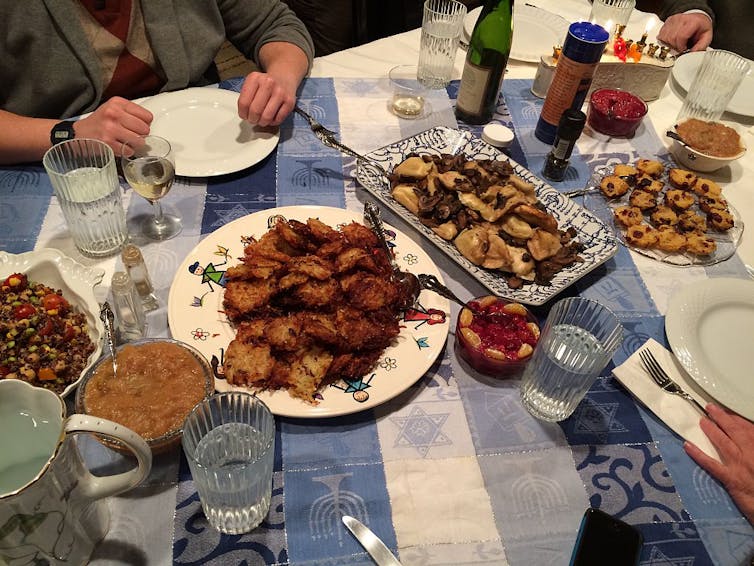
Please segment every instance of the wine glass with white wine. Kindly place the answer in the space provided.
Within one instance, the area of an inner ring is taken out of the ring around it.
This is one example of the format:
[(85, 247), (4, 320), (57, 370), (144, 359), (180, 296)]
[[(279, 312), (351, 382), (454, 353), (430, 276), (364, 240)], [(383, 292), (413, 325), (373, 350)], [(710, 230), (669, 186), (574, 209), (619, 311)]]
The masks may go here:
[(175, 178), (175, 164), (172, 148), (168, 140), (154, 135), (148, 135), (141, 138), (142, 145), (123, 143), (122, 162), (123, 173), (129, 185), (139, 194), (151, 203), (155, 214), (143, 222), (143, 233), (149, 238), (155, 240), (164, 240), (172, 238), (180, 232), (182, 227), (180, 218), (174, 215), (164, 213), (160, 201), (170, 190)]

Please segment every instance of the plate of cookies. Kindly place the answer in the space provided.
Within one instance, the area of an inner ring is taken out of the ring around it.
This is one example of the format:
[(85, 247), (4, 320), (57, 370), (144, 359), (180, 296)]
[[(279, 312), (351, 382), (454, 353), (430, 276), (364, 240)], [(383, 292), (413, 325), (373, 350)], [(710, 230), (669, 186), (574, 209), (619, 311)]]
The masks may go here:
[(643, 158), (634, 162), (603, 166), (595, 169), (587, 187), (586, 206), (607, 224), (613, 226), (619, 240), (629, 248), (643, 255), (662, 262), (678, 266), (705, 266), (722, 262), (734, 254), (740, 242), (744, 228), (740, 215), (724, 198), (722, 187), (712, 180), (669, 163)]

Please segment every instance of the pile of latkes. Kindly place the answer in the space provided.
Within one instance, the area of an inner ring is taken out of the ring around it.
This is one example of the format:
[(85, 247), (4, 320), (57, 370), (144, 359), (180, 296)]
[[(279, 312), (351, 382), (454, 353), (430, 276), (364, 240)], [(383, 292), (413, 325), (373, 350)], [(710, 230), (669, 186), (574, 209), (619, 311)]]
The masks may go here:
[(695, 256), (708, 256), (716, 251), (717, 245), (714, 238), (710, 237), (709, 231), (724, 233), (732, 228), (735, 222), (719, 185), (711, 180), (697, 176), (694, 172), (676, 168), (667, 168), (660, 162), (650, 159), (640, 159), (633, 164), (619, 164), (614, 167), (612, 173), (602, 178), (599, 187), (603, 195), (609, 200), (616, 223), (623, 229), (626, 243), (639, 248), (660, 250), (669, 253), (685, 253)]
[(493, 160), (472, 160), (463, 155), (422, 155), (412, 154), (394, 168), (390, 176), (392, 196), (444, 240), (452, 241), (462, 255), (475, 265), (507, 273), (506, 280), (510, 288), (516, 289), (531, 281), (546, 286), (558, 271), (582, 259), (577, 255), (584, 247), (575, 240), (576, 232), (573, 228), (561, 231), (556, 220), (537, 199), (533, 185), (516, 176), (509, 162)]
[(357, 379), (369, 372), (400, 331), (397, 316), (406, 299), (391, 277), (391, 266), (374, 233), (366, 227), (356, 222), (335, 229), (311, 217), (306, 223), (293, 220), (280, 220), (262, 237), (246, 246), (242, 263), (228, 269), (224, 300), (224, 310), (238, 332), (225, 353), (224, 370), (228, 383), (260, 390), (286, 389), (292, 396), (316, 405), (315, 394), (323, 387), (340, 379)]

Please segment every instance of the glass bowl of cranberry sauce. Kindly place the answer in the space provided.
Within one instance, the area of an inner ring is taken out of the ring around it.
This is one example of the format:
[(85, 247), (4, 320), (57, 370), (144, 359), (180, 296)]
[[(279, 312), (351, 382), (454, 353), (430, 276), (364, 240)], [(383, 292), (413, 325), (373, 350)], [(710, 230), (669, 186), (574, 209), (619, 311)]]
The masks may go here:
[(539, 337), (540, 332), (537, 320), (525, 306), (497, 297), (490, 295), (473, 299), (460, 312), (457, 320), (455, 336), (456, 353), (478, 372), (493, 376), (507, 376), (521, 371), (530, 359)]
[(647, 104), (639, 97), (627, 91), (605, 88), (596, 90), (591, 94), (588, 110), (587, 122), (594, 130), (607, 135), (618, 137), (633, 137), (648, 109)]

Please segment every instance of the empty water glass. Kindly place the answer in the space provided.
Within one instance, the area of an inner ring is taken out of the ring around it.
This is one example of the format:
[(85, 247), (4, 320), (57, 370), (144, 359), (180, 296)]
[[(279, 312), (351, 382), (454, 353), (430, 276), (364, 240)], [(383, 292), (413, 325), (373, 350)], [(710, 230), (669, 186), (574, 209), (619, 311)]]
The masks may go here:
[(227, 392), (214, 395), (198, 404), (187, 417), (184, 426), (182, 444), (205, 515), (212, 526), (225, 534), (239, 534), (248, 532), (258, 526), (267, 515), (270, 505), (274, 456), (275, 428), (274, 417), (265, 404), (255, 396), (242, 392)]
[(524, 407), (534, 416), (542, 420), (553, 422), (561, 421), (570, 416), (621, 343), (623, 336), (622, 326), (614, 314), (607, 308), (592, 300), (576, 297), (563, 299), (554, 305), (549, 314), (532, 357), (523, 375), (521, 385), (521, 397)]
[(750, 71), (750, 64), (747, 60), (732, 52), (723, 50), (707, 50), (704, 56), (688, 91), (682, 107), (676, 120), (676, 124), (687, 118), (695, 118), (708, 121), (714, 121), (720, 118), (739, 87), (743, 78)]
[(464, 19), (468, 9), (463, 3), (453, 0), (425, 0), (424, 7), (418, 68), (418, 80), (428, 88), (433, 89), (445, 88), (450, 82)]

